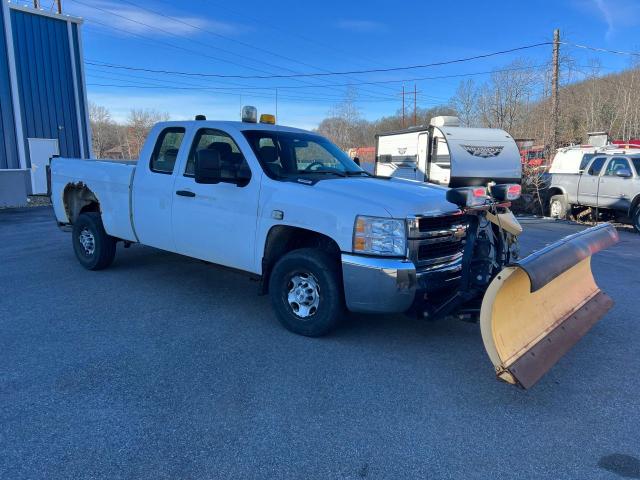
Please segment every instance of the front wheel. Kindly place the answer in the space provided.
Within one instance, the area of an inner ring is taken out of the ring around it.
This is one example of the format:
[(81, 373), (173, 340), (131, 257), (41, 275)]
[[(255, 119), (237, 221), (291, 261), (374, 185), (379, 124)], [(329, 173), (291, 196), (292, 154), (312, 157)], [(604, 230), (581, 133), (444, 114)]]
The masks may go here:
[(320, 250), (308, 248), (291, 251), (281, 258), (273, 268), (269, 282), (269, 291), (273, 307), (282, 325), (289, 330), (300, 335), (315, 337), (325, 335), (335, 327), (345, 314), (343, 290), (339, 263), (328, 254)]
[(116, 239), (108, 235), (104, 229), (101, 219), (100, 214), (95, 212), (89, 212), (80, 214), (73, 225), (72, 239), (74, 251), (79, 262), (86, 268), (90, 270), (100, 270), (106, 268), (112, 263), (115, 256), (116, 248)]
[(633, 213), (632, 218), (632, 222), (633, 226), (636, 231), (636, 232), (640, 233), (640, 206), (638, 206)]
[(551, 197), (549, 205), (550, 217), (554, 218), (563, 219), (567, 218), (568, 206), (564, 195), (555, 195)]

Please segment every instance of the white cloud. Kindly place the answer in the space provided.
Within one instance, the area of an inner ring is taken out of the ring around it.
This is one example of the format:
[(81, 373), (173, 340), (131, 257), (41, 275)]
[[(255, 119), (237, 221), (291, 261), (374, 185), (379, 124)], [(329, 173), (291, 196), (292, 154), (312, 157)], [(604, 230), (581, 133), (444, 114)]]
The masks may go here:
[(345, 30), (362, 33), (381, 32), (387, 30), (385, 25), (381, 23), (374, 21), (359, 19), (343, 19), (338, 21), (335, 25), (339, 28)]
[(614, 35), (619, 28), (624, 27), (630, 27), (639, 23), (638, 18), (640, 18), (640, 4), (635, 0), (592, 0), (592, 4), (596, 7), (603, 20), (607, 25), (607, 31), (605, 36), (608, 40)]
[[(120, 34), (124, 30), (130, 33), (158, 36), (172, 36), (168, 32), (175, 35), (187, 36), (201, 34), (200, 28), (223, 35), (232, 35), (238, 33), (242, 28), (238, 25), (231, 23), (196, 17), (174, 15), (167, 13), (167, 17), (159, 15), (127, 5), (108, 0), (91, 0), (90, 6), (76, 2), (70, 3), (66, 10), (71, 15), (84, 17), (90, 25), (92, 19), (101, 24), (95, 24), (96, 28), (107, 28), (103, 24), (113, 28), (113, 34)], [(99, 9), (107, 10), (114, 13), (110, 14)]]

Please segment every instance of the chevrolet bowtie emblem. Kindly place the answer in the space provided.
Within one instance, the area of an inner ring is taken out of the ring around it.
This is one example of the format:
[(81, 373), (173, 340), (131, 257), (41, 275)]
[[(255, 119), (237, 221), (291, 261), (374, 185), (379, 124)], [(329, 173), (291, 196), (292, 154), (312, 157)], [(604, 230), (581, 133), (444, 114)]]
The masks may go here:
[(502, 146), (481, 146), (465, 145), (461, 146), (471, 155), (483, 158), (487, 158), (494, 157), (500, 154), (504, 147)]

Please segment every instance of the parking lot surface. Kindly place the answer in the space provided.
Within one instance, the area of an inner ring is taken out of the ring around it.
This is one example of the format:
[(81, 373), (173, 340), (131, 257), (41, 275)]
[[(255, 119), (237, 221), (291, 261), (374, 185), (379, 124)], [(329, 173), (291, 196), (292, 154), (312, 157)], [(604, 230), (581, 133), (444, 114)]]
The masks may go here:
[[(58, 230), (49, 207), (0, 211), (0, 479), (106, 478), (110, 479), (317, 478), (640, 478), (640, 331), (638, 309), (640, 286), (640, 235), (622, 231), (620, 244), (593, 257), (593, 268), (598, 283), (617, 302), (611, 312), (532, 389), (526, 392), (496, 381), (476, 324), (454, 321), (428, 322), (402, 316), (350, 316), (332, 336), (318, 339), (299, 337), (280, 327), (265, 296), (257, 296), (257, 285), (245, 276), (187, 258), (140, 246), (119, 250), (111, 269), (99, 272), (84, 271), (74, 257), (69, 234)], [(584, 227), (541, 219), (524, 219), (523, 254)]]

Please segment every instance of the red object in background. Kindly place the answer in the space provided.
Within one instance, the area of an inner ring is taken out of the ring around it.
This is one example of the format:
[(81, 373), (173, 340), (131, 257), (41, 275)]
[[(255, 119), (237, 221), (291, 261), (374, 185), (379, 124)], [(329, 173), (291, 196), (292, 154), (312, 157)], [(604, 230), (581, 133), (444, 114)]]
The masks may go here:
[(619, 140), (614, 140), (613, 139), (612, 144), (617, 145), (624, 147), (631, 148), (640, 148), (640, 139), (630, 139), (629, 141)]
[(361, 162), (365, 162), (372, 163), (375, 161), (375, 147), (358, 147), (354, 148), (350, 148), (348, 153), (351, 158), (358, 157)]
[(543, 165), (545, 162), (545, 148), (542, 146), (534, 146), (536, 147), (525, 148), (520, 150), (521, 161), (523, 165), (527, 165), (535, 167)]

